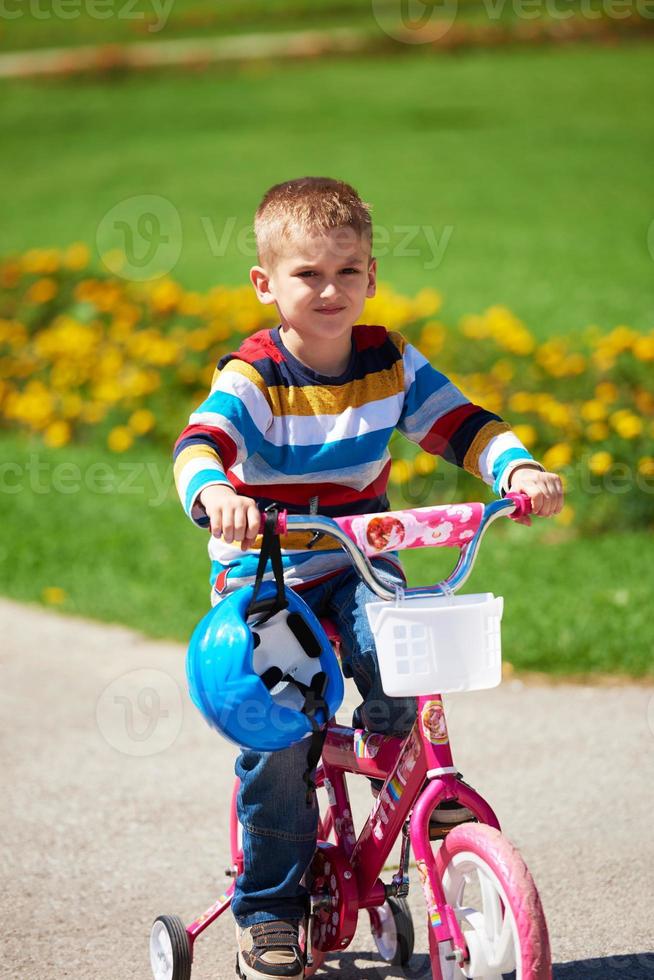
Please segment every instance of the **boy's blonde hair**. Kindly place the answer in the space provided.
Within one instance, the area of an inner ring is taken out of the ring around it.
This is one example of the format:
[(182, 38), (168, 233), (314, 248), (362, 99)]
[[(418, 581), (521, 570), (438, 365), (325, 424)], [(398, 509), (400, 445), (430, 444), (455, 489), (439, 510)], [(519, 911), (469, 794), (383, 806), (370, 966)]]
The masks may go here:
[(369, 205), (363, 202), (354, 188), (345, 182), (326, 177), (303, 177), (275, 185), (266, 192), (256, 212), (254, 224), (259, 264), (270, 264), (285, 253), (285, 244), (301, 235), (319, 235), (343, 227), (351, 228), (372, 247), (372, 224)]

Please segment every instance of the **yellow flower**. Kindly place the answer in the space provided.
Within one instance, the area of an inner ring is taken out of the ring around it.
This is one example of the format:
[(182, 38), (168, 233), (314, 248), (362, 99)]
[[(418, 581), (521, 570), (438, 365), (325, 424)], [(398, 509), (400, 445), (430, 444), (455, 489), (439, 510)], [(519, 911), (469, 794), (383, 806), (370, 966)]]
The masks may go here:
[(490, 371), (491, 375), (499, 381), (503, 383), (507, 383), (514, 377), (515, 371), (514, 365), (509, 361), (505, 359), (497, 361), (492, 367)]
[(107, 442), (110, 449), (114, 452), (123, 452), (130, 448), (133, 444), (133, 436), (129, 429), (125, 426), (118, 426), (113, 428), (109, 434)]
[(41, 278), (34, 283), (27, 292), (26, 298), (29, 302), (37, 304), (47, 303), (57, 294), (58, 288), (54, 279), (50, 278)]
[(586, 431), (588, 437), (591, 441), (598, 442), (606, 440), (609, 436), (609, 430), (607, 425), (602, 422), (596, 422), (589, 425)]
[(490, 330), (488, 325), (483, 317), (478, 315), (465, 315), (460, 320), (460, 330), (463, 335), (474, 340), (484, 339), (490, 335)]
[(45, 602), (49, 604), (58, 605), (62, 604), (66, 600), (67, 596), (65, 590), (60, 587), (54, 586), (46, 587), (42, 590), (42, 597)]
[(442, 323), (435, 321), (430, 321), (424, 325), (421, 331), (419, 345), (426, 356), (432, 356), (440, 352), (444, 343), (445, 335), (445, 329)]
[(390, 481), (397, 484), (402, 484), (408, 481), (411, 475), (411, 468), (409, 463), (406, 460), (400, 459), (393, 462), (390, 473)]
[(645, 457), (641, 457), (638, 462), (638, 472), (646, 476), (654, 476), (654, 459), (650, 455)]
[(68, 247), (65, 251), (63, 257), (63, 262), (65, 267), (74, 271), (78, 271), (86, 267), (89, 261), (89, 250), (86, 244), (78, 242)]
[(59, 254), (57, 250), (53, 249), (30, 249), (22, 257), (22, 266), (25, 272), (38, 275), (49, 275), (53, 273), (58, 269), (59, 263)]
[(492, 306), (486, 312), (485, 317), (490, 333), (498, 345), (516, 355), (528, 355), (534, 350), (535, 342), (533, 338), (522, 322), (504, 306)]
[(568, 465), (571, 459), (571, 447), (565, 443), (558, 443), (546, 451), (543, 457), (542, 462), (546, 470), (553, 472), (564, 466)]
[(442, 305), (442, 295), (436, 290), (429, 287), (425, 287), (418, 292), (413, 301), (414, 307), (414, 315), (420, 318), (434, 315), (438, 312)]
[(643, 423), (641, 419), (625, 408), (614, 413), (610, 416), (610, 422), (615, 430), (622, 438), (631, 439), (641, 434), (643, 427)]
[(107, 412), (107, 405), (103, 403), (93, 402), (88, 402), (82, 406), (80, 413), (80, 419), (84, 422), (91, 424), (96, 424), (103, 420)]
[(418, 475), (424, 476), (430, 474), (436, 469), (437, 463), (437, 459), (431, 454), (421, 451), (416, 456), (413, 462), (414, 470)]
[(179, 302), (178, 308), (180, 313), (187, 316), (200, 316), (204, 312), (206, 304), (205, 297), (196, 292), (188, 292), (183, 294)]
[(572, 375), (572, 376), (582, 374), (586, 368), (586, 359), (581, 353), (574, 353), (569, 355), (564, 359), (560, 369), (561, 376)]
[(151, 289), (150, 296), (151, 305), (156, 312), (162, 313), (166, 313), (176, 308), (182, 297), (182, 289), (177, 283), (171, 280), (163, 279), (155, 284)]
[(602, 450), (591, 455), (588, 462), (589, 468), (594, 475), (604, 475), (611, 467), (613, 460), (612, 455), (608, 452)]
[(583, 403), (580, 412), (582, 418), (587, 421), (594, 422), (604, 420), (608, 413), (608, 411), (605, 403), (598, 399), (593, 399)]
[(654, 395), (645, 389), (636, 389), (634, 393), (634, 399), (636, 406), (641, 413), (645, 415), (654, 414)]
[(558, 428), (564, 428), (571, 422), (571, 412), (569, 408), (553, 399), (548, 398), (547, 400), (542, 400), (539, 404), (537, 409), (540, 416), (551, 425)]
[(529, 448), (536, 444), (538, 438), (538, 434), (536, 430), (532, 425), (526, 424), (520, 424), (513, 426), (513, 431), (517, 438), (528, 448)]
[(154, 427), (156, 420), (154, 413), (148, 409), (139, 409), (132, 414), (128, 421), (128, 426), (131, 431), (140, 435), (144, 434)]
[(120, 401), (123, 396), (123, 391), (120, 384), (114, 380), (105, 380), (93, 385), (92, 390), (93, 397), (98, 401), (110, 404)]
[(598, 384), (595, 389), (595, 394), (597, 398), (609, 404), (611, 404), (617, 400), (618, 396), (618, 389), (614, 383), (607, 381), (605, 381)]
[(534, 397), (531, 393), (519, 391), (510, 396), (508, 403), (510, 410), (512, 411), (521, 413), (530, 411), (534, 405)]
[(644, 361), (649, 361), (654, 359), (654, 334), (650, 334), (649, 336), (641, 336), (633, 343), (633, 352), (637, 359)]
[(57, 448), (66, 444), (70, 441), (71, 429), (69, 423), (63, 420), (56, 420), (48, 425), (44, 432), (44, 440), (46, 444), (52, 447)]
[(82, 399), (79, 394), (74, 391), (63, 396), (62, 401), (62, 413), (65, 418), (74, 418), (80, 415), (83, 405)]

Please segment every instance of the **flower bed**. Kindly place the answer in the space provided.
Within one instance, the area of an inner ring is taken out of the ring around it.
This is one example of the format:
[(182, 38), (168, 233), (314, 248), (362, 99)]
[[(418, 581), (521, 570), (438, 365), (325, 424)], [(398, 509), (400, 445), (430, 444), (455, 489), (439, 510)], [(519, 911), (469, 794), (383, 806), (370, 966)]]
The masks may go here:
[[(217, 360), (249, 333), (276, 323), (276, 309), (260, 306), (251, 287), (189, 292), (168, 278), (141, 285), (89, 270), (87, 246), (78, 243), (63, 251), (33, 250), (0, 262), (0, 425), (36, 434), (49, 446), (61, 448), (72, 441), (96, 444), (118, 454), (143, 439), (169, 450), (191, 410), (206, 396)], [(643, 335), (622, 324), (605, 334), (594, 326), (540, 343), (507, 308), (496, 306), (448, 326), (438, 318), (442, 298), (430, 288), (409, 299), (382, 285), (375, 300), (369, 301), (362, 320), (400, 330), (472, 399), (510, 420), (520, 438), (546, 467), (564, 474), (570, 501), (556, 521), (590, 531), (610, 527), (640, 527), (654, 522), (654, 331)], [(399, 439), (392, 440), (395, 462), (391, 476), (397, 493), (413, 505), (435, 499), (437, 479), (446, 480), (444, 463)], [(478, 484), (450, 467), (458, 495), (479, 496)]]

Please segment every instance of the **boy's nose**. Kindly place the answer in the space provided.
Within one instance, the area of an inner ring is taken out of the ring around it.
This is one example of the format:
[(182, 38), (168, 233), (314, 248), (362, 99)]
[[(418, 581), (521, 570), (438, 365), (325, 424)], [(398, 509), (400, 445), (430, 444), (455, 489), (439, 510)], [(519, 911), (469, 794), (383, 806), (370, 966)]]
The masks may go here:
[(326, 284), (321, 292), (321, 297), (329, 298), (335, 295), (337, 291), (334, 283), (330, 282)]

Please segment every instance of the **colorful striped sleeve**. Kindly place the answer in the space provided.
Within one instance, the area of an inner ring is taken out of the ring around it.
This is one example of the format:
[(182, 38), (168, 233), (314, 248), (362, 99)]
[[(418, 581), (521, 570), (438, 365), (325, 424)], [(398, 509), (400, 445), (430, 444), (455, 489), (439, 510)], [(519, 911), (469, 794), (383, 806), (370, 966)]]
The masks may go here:
[(189, 422), (176, 441), (173, 453), (175, 483), (183, 507), (188, 516), (200, 527), (209, 527), (209, 520), (197, 497), (204, 488), (213, 484), (224, 484), (232, 486), (226, 472), (257, 452), (272, 421), (272, 412), (268, 401), (266, 386), (258, 372), (247, 363), (235, 359), (229, 361), (222, 370), (215, 373), (210, 394), (190, 417)]
[(495, 493), (503, 495), (507, 492), (510, 473), (520, 461), (533, 460), (531, 454), (512, 431), (509, 424), (496, 415), (471, 402), (446, 376), (434, 368), (420, 352), (396, 333), (391, 337), (403, 354), (405, 400), (398, 427), (401, 432), (425, 451), (440, 456), (471, 473), (493, 487)]

